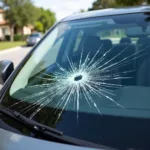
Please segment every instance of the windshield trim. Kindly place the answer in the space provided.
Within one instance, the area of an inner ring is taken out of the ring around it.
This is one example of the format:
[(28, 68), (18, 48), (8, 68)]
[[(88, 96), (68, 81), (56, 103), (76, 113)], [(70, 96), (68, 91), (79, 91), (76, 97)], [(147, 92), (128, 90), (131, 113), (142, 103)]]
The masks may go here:
[[(83, 12), (82, 14), (80, 13), (74, 15), (68, 16), (62, 19), (61, 22), (68, 22), (78, 20), (88, 19), (90, 18), (105, 17), (113, 16), (122, 15), (134, 14), (143, 13), (149, 13), (150, 11), (150, 6), (149, 8), (148, 6), (149, 10), (145, 9), (147, 8), (146, 6), (144, 10), (139, 9), (135, 7), (134, 8), (130, 7), (125, 7), (125, 9), (124, 8), (121, 8), (120, 11), (119, 10), (118, 12), (116, 7), (115, 13), (113, 9), (112, 10), (106, 9), (102, 10), (96, 10), (88, 12)], [(124, 10), (127, 9), (135, 9), (135, 11), (126, 11)], [(108, 10), (108, 12), (104, 14), (102, 11), (106, 11)], [(91, 13), (91, 15), (88, 15), (87, 13)], [(138, 11), (136, 10), (138, 9)], [(99, 11), (99, 13), (97, 12)], [(87, 14), (87, 16), (85, 15)]]
[(62, 23), (67, 23), (79, 21), (80, 22), (81, 21), (85, 21), (90, 19), (94, 19), (98, 18), (96, 19), (101, 18), (112, 17), (112, 16), (116, 17), (114, 16), (121, 16), (133, 14), (137, 14), (150, 13), (150, 11), (147, 11), (143, 12), (138, 12), (132, 13), (134, 12), (130, 13), (129, 11), (129, 13), (115, 14), (106, 15), (100, 16), (93, 16), (82, 18), (68, 20), (64, 20), (64, 19), (59, 22)]

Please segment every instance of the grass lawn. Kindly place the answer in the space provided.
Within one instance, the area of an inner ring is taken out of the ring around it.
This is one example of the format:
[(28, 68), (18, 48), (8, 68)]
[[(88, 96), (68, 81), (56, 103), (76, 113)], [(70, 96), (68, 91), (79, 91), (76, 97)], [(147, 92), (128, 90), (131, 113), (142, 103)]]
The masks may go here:
[(24, 41), (20, 41), (18, 42), (0, 42), (0, 51), (3, 50), (7, 49), (18, 46), (22, 46), (26, 44)]

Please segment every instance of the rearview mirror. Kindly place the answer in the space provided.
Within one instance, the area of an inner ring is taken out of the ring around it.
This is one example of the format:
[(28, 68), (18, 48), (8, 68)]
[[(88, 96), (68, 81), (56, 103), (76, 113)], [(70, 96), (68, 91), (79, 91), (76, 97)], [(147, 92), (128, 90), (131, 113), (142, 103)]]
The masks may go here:
[(8, 60), (3, 60), (5, 61), (0, 61), (0, 84), (4, 84), (5, 82), (9, 77), (14, 70), (14, 66), (13, 62), (12, 62)]

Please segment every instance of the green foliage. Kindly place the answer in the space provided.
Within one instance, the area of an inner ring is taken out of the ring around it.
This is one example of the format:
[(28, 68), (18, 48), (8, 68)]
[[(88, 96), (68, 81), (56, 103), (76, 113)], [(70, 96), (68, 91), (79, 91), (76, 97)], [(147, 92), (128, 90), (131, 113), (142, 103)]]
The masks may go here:
[(97, 0), (93, 3), (92, 8), (89, 8), (89, 12), (91, 10), (97, 10), (101, 8), (101, 0)]
[(5, 19), (9, 21), (9, 25), (10, 24), (14, 26), (18, 25), (19, 26), (21, 27), (27, 25), (27, 24), (31, 24), (34, 23), (38, 16), (36, 9), (36, 8), (32, 3), (30, 0), (0, 0), (1, 3), (3, 3), (3, 5), (5, 12)]
[[(10, 38), (12, 42), (14, 39), (14, 29), (17, 25), (17, 27), (22, 27), (28, 25), (28, 24), (35, 25), (35, 28), (37, 31), (44, 32), (50, 28), (55, 22), (56, 21), (55, 14), (49, 10), (46, 10), (42, 8), (38, 8), (33, 5), (32, 0), (0, 0), (0, 6), (3, 7), (3, 8), (5, 12), (5, 19), (9, 22), (11, 34)], [(15, 38), (15, 40), (17, 39), (18, 41), (18, 34)]]
[(34, 28), (36, 31), (43, 32), (43, 28), (44, 30), (43, 25), (41, 22), (37, 21), (35, 24), (35, 27)]
[(18, 46), (22, 46), (26, 44), (24, 41), (14, 42), (9, 42), (3, 41), (5, 42), (0, 42), (0, 51), (3, 50), (4, 50), (14, 47)]
[(95, 10), (107, 8), (114, 7), (115, 4), (115, 0), (97, 0), (93, 3), (92, 8), (89, 8), (89, 10)]
[(31, 0), (0, 0), (1, 6), (2, 4), (4, 11), (5, 9), (5, 19), (9, 22), (11, 34), (11, 41), (15, 40), (14, 39), (14, 30), (15, 26), (23, 27), (24, 26), (29, 24), (33, 24), (36, 20), (38, 17), (38, 12), (36, 7), (32, 4)]
[(47, 32), (45, 31), (48, 30), (55, 22), (56, 21), (55, 14), (48, 9), (46, 10), (42, 8), (38, 9), (40, 10), (40, 15), (38, 19), (38, 23), (39, 21), (43, 26), (43, 32)]
[[(27, 35), (25, 36), (24, 36), (21, 34), (15, 34), (14, 37), (14, 41), (25, 41)], [(10, 35), (6, 35), (5, 37), (5, 41), (10, 41)]]
[(14, 35), (14, 41), (22, 41), (23, 39), (23, 35), (19, 34), (15, 34), (17, 35)]
[(10, 41), (10, 35), (5, 35), (5, 39), (6, 41)]
[[(93, 3), (92, 8), (88, 9), (91, 10), (95, 10), (107, 8), (118, 7), (134, 6), (138, 5), (141, 5), (146, 1), (144, 0), (97, 0)], [(147, 3), (150, 4), (150, 0), (147, 0)]]
[[(116, 0), (116, 6), (123, 6), (121, 7), (126, 6), (132, 6), (141, 5), (146, 1), (144, 0)], [(150, 0), (147, 0), (147, 3), (150, 3)]]

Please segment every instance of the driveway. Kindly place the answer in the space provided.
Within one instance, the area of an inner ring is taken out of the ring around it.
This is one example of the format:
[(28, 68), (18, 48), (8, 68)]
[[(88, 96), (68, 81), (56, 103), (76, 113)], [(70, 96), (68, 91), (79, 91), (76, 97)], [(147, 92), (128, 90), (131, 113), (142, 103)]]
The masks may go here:
[[(16, 67), (27, 54), (31, 49), (33, 47), (24, 47), (20, 48), (11, 50), (0, 51), (0, 61), (5, 60), (12, 60), (10, 61), (14, 62), (14, 66)], [(1, 89), (1, 84), (0, 87)]]

